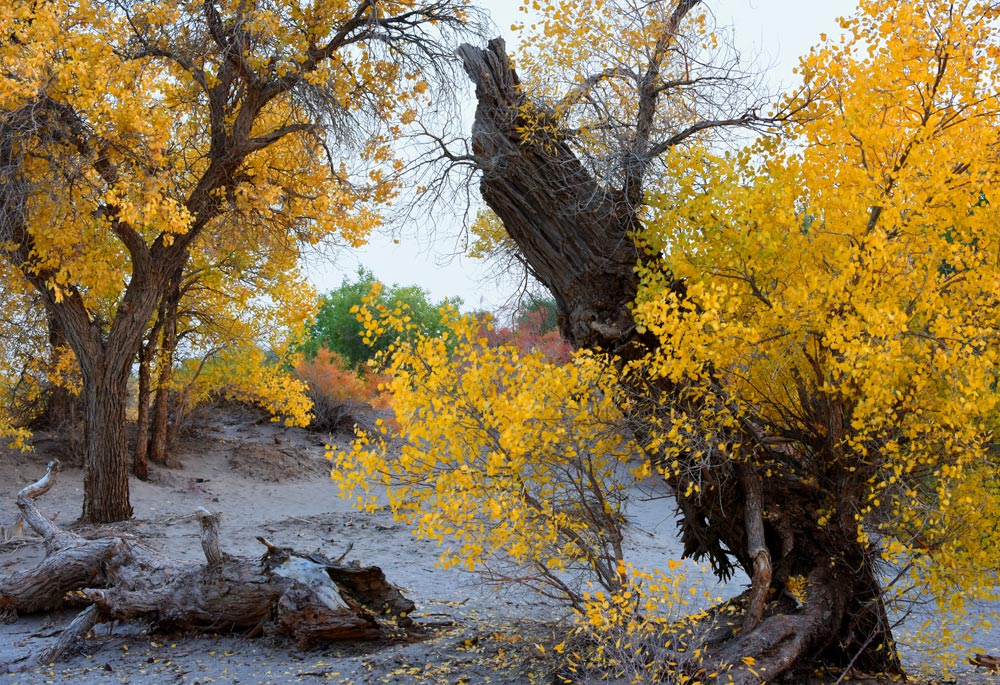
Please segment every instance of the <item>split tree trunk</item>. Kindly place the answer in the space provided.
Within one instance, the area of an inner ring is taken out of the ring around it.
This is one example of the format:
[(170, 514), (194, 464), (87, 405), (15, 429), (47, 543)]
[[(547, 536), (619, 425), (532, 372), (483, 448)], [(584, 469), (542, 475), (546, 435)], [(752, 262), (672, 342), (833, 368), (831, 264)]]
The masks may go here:
[(46, 558), (33, 568), (0, 578), (0, 612), (27, 614), (61, 607), (67, 592), (79, 591), (91, 604), (66, 630), (54, 646), (35, 657), (40, 664), (53, 661), (98, 623), (116, 620), (145, 620), (159, 627), (211, 631), (260, 631), (272, 626), (304, 647), (332, 641), (377, 639), (414, 626), (409, 616), (415, 606), (390, 584), (379, 568), (340, 564), (317, 553), (304, 554), (275, 546), (259, 538), (268, 550), (261, 559), (234, 557), (223, 552), (219, 544), (218, 517), (201, 508), (196, 514), (202, 527), (201, 546), (207, 562), (203, 564), (169, 559), (125, 536), (90, 540), (57, 528), (40, 514), (33, 500), (50, 489), (58, 473), (58, 462), (51, 462), (44, 478), (20, 491), (17, 504), (27, 525), (45, 540)]
[[(825, 665), (891, 674), (902, 673), (873, 564), (874, 551), (857, 541), (857, 525), (849, 504), (860, 499), (866, 474), (860, 472), (835, 478), (818, 468), (820, 479), (803, 477), (802, 455), (783, 455), (764, 450), (760, 456), (777, 465), (776, 474), (763, 480), (750, 464), (738, 465), (723, 459), (709, 465), (692, 459), (688, 471), (701, 478), (701, 489), (678, 499), (685, 556), (709, 559), (718, 575), (727, 578), (738, 565), (753, 579), (753, 586), (741, 606), (743, 619), (713, 630), (704, 647), (704, 673), (718, 672), (722, 681), (750, 685), (773, 680), (798, 668)], [(494, 39), (483, 49), (465, 45), (458, 51), (475, 86), (478, 103), (472, 135), (472, 149), (482, 173), (480, 188), (484, 199), (502, 221), (532, 273), (551, 291), (559, 307), (561, 332), (574, 347), (610, 350), (626, 361), (641, 358), (659, 343), (636, 332), (630, 309), (639, 289), (635, 270), (640, 259), (655, 265), (659, 255), (643, 255), (631, 237), (638, 224), (637, 207), (623, 190), (611, 189), (593, 177), (563, 138), (537, 129), (523, 115), (530, 110), (533, 120), (547, 117), (537, 104), (526, 101), (501, 39)], [(787, 600), (783, 590), (791, 575), (808, 580), (803, 605)], [(641, 392), (660, 393), (678, 407), (675, 389), (656, 379), (648, 379)], [(816, 508), (832, 499), (843, 505), (825, 526), (818, 525)], [(667, 478), (677, 494), (686, 492), (689, 482), (682, 476)], [(733, 435), (734, 441), (747, 445), (755, 435)], [(529, 127), (531, 138), (521, 135)], [(683, 297), (683, 284), (675, 285)]]

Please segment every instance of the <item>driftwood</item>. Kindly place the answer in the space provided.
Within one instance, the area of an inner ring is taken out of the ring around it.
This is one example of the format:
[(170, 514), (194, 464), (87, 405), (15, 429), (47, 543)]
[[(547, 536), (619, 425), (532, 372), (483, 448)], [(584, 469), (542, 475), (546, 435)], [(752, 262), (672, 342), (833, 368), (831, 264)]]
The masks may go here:
[(21, 490), (16, 500), (25, 524), (43, 539), (47, 557), (34, 567), (0, 579), (0, 612), (22, 614), (49, 611), (65, 604), (69, 592), (77, 603), (82, 599), (88, 606), (64, 631), (54, 645), (34, 658), (43, 665), (55, 661), (100, 622), (144, 619), (159, 628), (249, 632), (257, 635), (269, 627), (293, 639), (302, 647), (331, 641), (376, 639), (390, 635), (393, 630), (411, 628), (413, 604), (391, 585), (379, 568), (340, 563), (315, 553), (300, 553), (257, 538), (267, 549), (260, 559), (234, 557), (223, 552), (219, 544), (219, 517), (200, 507), (196, 514), (201, 524), (201, 543), (206, 563), (172, 560), (123, 535), (88, 539), (56, 527), (40, 513), (33, 501), (53, 487), (60, 465), (53, 460), (43, 478)]

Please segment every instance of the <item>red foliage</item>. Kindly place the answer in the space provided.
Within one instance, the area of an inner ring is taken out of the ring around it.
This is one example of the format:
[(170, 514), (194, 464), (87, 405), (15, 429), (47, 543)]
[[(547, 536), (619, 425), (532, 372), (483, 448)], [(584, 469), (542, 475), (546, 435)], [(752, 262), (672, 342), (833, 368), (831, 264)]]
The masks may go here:
[(377, 374), (368, 374), (360, 375), (354, 372), (339, 355), (321, 347), (313, 358), (301, 361), (296, 368), (297, 375), (309, 384), (311, 389), (334, 401), (344, 402), (365, 403), (377, 408), (385, 408), (388, 402), (378, 386), (386, 381), (385, 377)]
[(544, 331), (545, 311), (532, 311), (524, 314), (519, 321), (512, 326), (500, 328), (490, 328), (483, 323), (481, 334), (486, 337), (490, 345), (514, 344), (521, 351), (527, 353), (538, 351), (545, 355), (552, 363), (563, 364), (569, 361), (572, 355), (572, 348), (559, 334), (557, 330)]

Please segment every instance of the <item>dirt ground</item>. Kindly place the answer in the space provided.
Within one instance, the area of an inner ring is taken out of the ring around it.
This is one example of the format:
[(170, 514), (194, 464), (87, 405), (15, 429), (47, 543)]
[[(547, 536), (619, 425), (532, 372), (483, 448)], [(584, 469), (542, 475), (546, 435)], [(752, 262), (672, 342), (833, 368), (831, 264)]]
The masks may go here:
[[(384, 509), (369, 514), (353, 511), (329, 480), (323, 445), (330, 440), (345, 441), (267, 422), (256, 411), (231, 408), (220, 409), (195, 425), (178, 450), (183, 469), (154, 469), (151, 482), (131, 481), (134, 519), (110, 528), (134, 536), (163, 553), (179, 558), (201, 559), (195, 508), (201, 506), (221, 514), (224, 551), (256, 557), (264, 552), (256, 536), (303, 551), (316, 549), (333, 558), (347, 552), (347, 559), (378, 566), (418, 607), (413, 617), (427, 632), (419, 639), (337, 645), (301, 651), (275, 635), (252, 639), (236, 636), (151, 633), (141, 624), (100, 625), (78, 650), (53, 667), (24, 670), (30, 656), (43, 650), (73, 618), (73, 612), (24, 617), (0, 627), (0, 683), (32, 685), (41, 683), (167, 685), (325, 683), (348, 685), (398, 683), (526, 685), (551, 682), (554, 663), (540, 648), (561, 641), (568, 619), (565, 611), (517, 588), (499, 591), (468, 572), (435, 566), (441, 550), (433, 543), (416, 539)], [(654, 568), (679, 555), (672, 504), (654, 482), (635, 492), (628, 512), (629, 560), (638, 567)], [(60, 442), (52, 436), (40, 436), (35, 454), (0, 453), (0, 525), (8, 532), (18, 516), (14, 498), (19, 488), (38, 479)], [(1000, 681), (961, 664), (951, 672), (943, 670), (936, 652), (902, 643), (902, 654), (918, 683), (980, 683)], [(40, 510), (59, 525), (72, 528), (81, 510), (82, 474), (79, 468), (65, 467), (55, 488), (38, 501)], [(0, 543), (0, 573), (10, 573), (37, 562), (44, 554), (40, 540), (30, 535)], [(1000, 631), (972, 633), (969, 644), (977, 650), (1000, 655)], [(713, 582), (704, 570), (688, 563), (685, 570), (692, 585), (706, 588)], [(747, 579), (735, 578), (727, 587), (713, 587), (712, 594), (725, 597), (742, 591)], [(934, 614), (909, 617), (904, 627), (916, 626)], [(591, 678), (580, 683), (616, 682)]]

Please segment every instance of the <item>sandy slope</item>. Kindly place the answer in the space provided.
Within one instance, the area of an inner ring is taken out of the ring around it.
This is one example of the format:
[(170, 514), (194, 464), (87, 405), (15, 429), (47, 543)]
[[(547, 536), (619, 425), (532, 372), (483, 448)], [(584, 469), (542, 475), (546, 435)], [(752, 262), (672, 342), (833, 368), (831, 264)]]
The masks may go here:
[[(132, 482), (133, 520), (113, 526), (174, 557), (200, 558), (196, 521), (191, 515), (198, 505), (223, 514), (223, 545), (227, 552), (257, 556), (262, 550), (255, 536), (302, 550), (319, 549), (333, 558), (350, 548), (347, 558), (378, 566), (418, 604), (416, 619), (429, 626), (427, 639), (406, 643), (350, 645), (299, 652), (275, 637), (251, 640), (238, 637), (147, 634), (141, 625), (102, 626), (75, 655), (54, 668), (2, 674), (23, 664), (22, 657), (45, 646), (72, 619), (72, 613), (23, 618), (12, 624), (0, 625), (0, 683), (149, 683), (262, 683), (491, 683), (506, 685), (546, 681), (552, 665), (534, 645), (550, 643), (559, 634), (563, 611), (517, 589), (499, 593), (472, 575), (455, 569), (443, 570), (434, 565), (440, 550), (432, 543), (415, 539), (383, 509), (372, 514), (353, 512), (329, 480), (321, 437), (261, 421), (255, 412), (225, 409), (198, 425), (179, 450), (184, 469), (155, 471), (151, 483)], [(630, 561), (640, 567), (655, 568), (679, 553), (670, 501), (651, 483), (648, 490), (636, 491), (628, 514)], [(56, 442), (42, 441), (46, 448), (32, 455), (0, 454), (0, 525), (11, 526), (17, 516), (13, 498), (19, 488), (39, 477)], [(81, 472), (67, 467), (55, 489), (40, 501), (40, 509), (61, 525), (71, 526), (81, 507)], [(39, 559), (43, 551), (37, 539), (29, 537), (0, 545), (0, 573), (9, 573)], [(906, 650), (910, 668), (934, 667), (932, 655)], [(689, 564), (688, 577), (698, 585), (710, 582), (702, 570)], [(745, 577), (713, 592), (723, 596), (741, 591)], [(953, 682), (986, 682), (964, 668)], [(973, 638), (986, 648), (997, 643), (986, 634)]]

